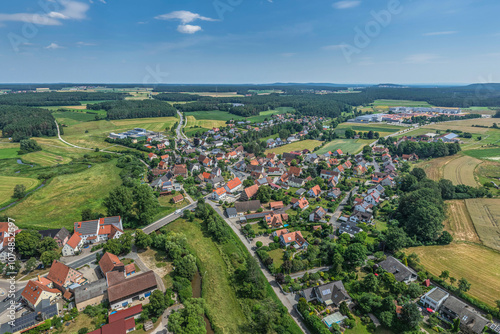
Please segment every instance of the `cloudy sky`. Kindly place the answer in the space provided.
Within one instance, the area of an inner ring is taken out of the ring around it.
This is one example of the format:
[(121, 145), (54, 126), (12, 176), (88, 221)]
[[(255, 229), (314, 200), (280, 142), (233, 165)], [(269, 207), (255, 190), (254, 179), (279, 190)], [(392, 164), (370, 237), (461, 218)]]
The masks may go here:
[(374, 83), (453, 83), (500, 82), (500, 28), (497, 24), (500, 2), (496, 0), (348, 0), (341, 1), (305, 0), (21, 0), (3, 2), (0, 11), (0, 82), (19, 82), (174, 83), (262, 83), (285, 82)]

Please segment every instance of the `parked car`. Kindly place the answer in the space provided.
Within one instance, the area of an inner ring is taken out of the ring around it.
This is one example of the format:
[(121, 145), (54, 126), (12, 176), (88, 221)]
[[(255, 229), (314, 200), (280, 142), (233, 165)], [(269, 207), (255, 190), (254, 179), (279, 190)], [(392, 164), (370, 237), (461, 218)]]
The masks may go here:
[(11, 299), (8, 295), (7, 297), (2, 300), (2, 303), (4, 303)]

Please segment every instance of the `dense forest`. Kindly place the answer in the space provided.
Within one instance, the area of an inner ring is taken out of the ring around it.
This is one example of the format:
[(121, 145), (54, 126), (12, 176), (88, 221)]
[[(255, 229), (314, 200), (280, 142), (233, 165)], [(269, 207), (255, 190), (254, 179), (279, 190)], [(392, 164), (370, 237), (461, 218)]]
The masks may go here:
[(8, 94), (0, 95), (0, 105), (38, 106), (58, 106), (81, 105), (80, 101), (91, 101), (114, 100), (123, 100), (127, 94), (119, 93), (97, 93), (75, 92), (66, 92), (62, 93), (56, 92), (49, 92), (47, 93), (30, 93)]
[(0, 106), (0, 130), (2, 131), (3, 137), (7, 137), (11, 138), (16, 142), (32, 137), (49, 136), (57, 136), (57, 130), (54, 118), (49, 110), (17, 106)]
[(155, 100), (144, 100), (142, 101), (117, 101), (105, 102), (87, 105), (87, 109), (92, 110), (99, 110), (103, 109), (107, 111), (107, 119), (111, 120), (136, 118), (159, 117), (168, 117), (176, 115), (176, 109), (170, 105), (170, 104)]

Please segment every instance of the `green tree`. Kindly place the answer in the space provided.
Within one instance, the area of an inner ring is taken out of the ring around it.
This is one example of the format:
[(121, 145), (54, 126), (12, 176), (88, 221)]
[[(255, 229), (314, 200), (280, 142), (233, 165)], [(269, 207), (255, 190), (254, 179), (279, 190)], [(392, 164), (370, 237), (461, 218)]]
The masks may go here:
[(30, 272), (36, 267), (38, 261), (33, 257), (31, 257), (25, 264), (25, 271), (29, 273)]
[(420, 181), (424, 180), (427, 176), (425, 172), (422, 168), (415, 168), (409, 173), (412, 175), (416, 177), (418, 181)]
[(423, 294), (423, 290), (422, 287), (418, 284), (414, 283), (410, 283), (408, 286), (408, 290), (407, 291), (408, 295), (412, 298), (416, 298), (422, 295)]
[(129, 222), (132, 217), (134, 202), (133, 193), (131, 189), (124, 186), (120, 186), (111, 191), (108, 197), (104, 201), (103, 203), (107, 210), (108, 216), (121, 216), (124, 222)]
[(384, 311), (382, 312), (381, 312), (378, 318), (383, 326), (388, 327), (386, 328), (391, 328), (392, 324), (393, 326), (394, 312)]
[(147, 249), (152, 244), (152, 240), (151, 236), (145, 233), (140, 229), (137, 229), (135, 235), (135, 245), (140, 249)]
[(31, 152), (41, 151), (42, 149), (42, 147), (38, 144), (36, 140), (32, 139), (25, 139), (20, 141), (20, 146), (21, 154), (23, 154)]
[(19, 184), (15, 186), (12, 198), (19, 199), (24, 198), (24, 197), (26, 193), (26, 186), (22, 184)]
[(365, 291), (370, 292), (375, 292), (375, 294), (378, 290), (378, 286), (379, 282), (376, 276), (372, 273), (370, 273), (363, 278), (362, 284), (364, 288)]
[(471, 287), (471, 285), (465, 278), (461, 278), (458, 282), (458, 287), (460, 291), (465, 292), (469, 291)]
[(148, 225), (152, 223), (155, 215), (158, 211), (159, 207), (159, 203), (151, 187), (145, 184), (138, 186), (134, 189), (135, 210), (138, 221), (140, 225)]
[(460, 317), (459, 319), (458, 317), (454, 319), (453, 322), (452, 332), (458, 333), (460, 329)]
[(40, 257), (40, 261), (42, 262), (45, 267), (49, 267), (53, 262), (54, 260), (58, 260), (60, 258), (60, 254), (56, 251), (46, 251), (42, 253)]
[(175, 274), (188, 279), (188, 280), (192, 280), (197, 270), (196, 260), (194, 256), (190, 254), (189, 254), (176, 261), (175, 262)]
[(385, 232), (382, 237), (382, 238), (386, 245), (388, 249), (395, 251), (405, 248), (411, 244), (411, 240), (403, 229), (399, 227), (391, 226)]
[(24, 230), (16, 235), (15, 246), (17, 251), (21, 256), (25, 258), (34, 256), (38, 254), (38, 248), (41, 239), (41, 235), (37, 231), (31, 230)]
[(448, 279), (449, 277), (449, 271), (447, 270), (443, 270), (445, 271), (442, 271), (439, 277), (443, 279), (444, 280)]
[(334, 274), (337, 275), (341, 273), (342, 271), (342, 266), (344, 262), (344, 259), (340, 253), (336, 252), (337, 253), (334, 253), (332, 260), (332, 265), (331, 269)]
[(454, 277), (450, 277), (449, 280), (451, 285), (454, 285), (455, 281), (456, 283), (456, 278)]
[(168, 327), (168, 331), (178, 334), (206, 334), (205, 322), (203, 317), (204, 311), (204, 304), (203, 299), (187, 299), (184, 303), (185, 308), (173, 313), (169, 316)]
[(345, 254), (344, 253), (344, 257), (351, 265), (356, 266), (360, 266), (363, 264), (367, 257), (367, 250), (365, 245), (357, 243), (354, 243), (349, 245)]
[(406, 323), (409, 327), (410, 329), (414, 329), (418, 327), (423, 318), (421, 314), (420, 309), (417, 304), (413, 303), (408, 303), (403, 306), (402, 311), (402, 318)]
[(57, 250), (58, 248), (57, 242), (52, 238), (50, 237), (44, 237), (40, 242), (38, 246), (38, 251), (40, 255), (46, 251), (50, 251)]

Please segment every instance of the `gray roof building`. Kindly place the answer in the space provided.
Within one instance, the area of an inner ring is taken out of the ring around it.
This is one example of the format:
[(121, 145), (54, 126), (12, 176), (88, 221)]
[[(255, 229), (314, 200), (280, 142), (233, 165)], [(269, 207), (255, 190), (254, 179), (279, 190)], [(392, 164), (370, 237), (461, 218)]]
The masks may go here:
[(391, 256), (390, 255), (387, 259), (379, 263), (378, 266), (382, 268), (388, 272), (394, 274), (397, 281), (402, 282), (408, 283), (417, 279), (417, 275), (416, 272), (404, 265), (397, 259)]
[(106, 294), (107, 286), (106, 279), (103, 278), (90, 284), (86, 284), (77, 288), (74, 290), (75, 302), (77, 305), (85, 301), (92, 299), (101, 295)]
[(237, 202), (235, 203), (235, 207), (238, 213), (244, 212), (251, 211), (251, 212), (256, 211), (261, 207), (261, 202), (258, 200), (253, 200), (251, 201), (241, 202)]

